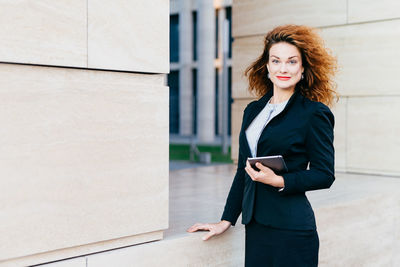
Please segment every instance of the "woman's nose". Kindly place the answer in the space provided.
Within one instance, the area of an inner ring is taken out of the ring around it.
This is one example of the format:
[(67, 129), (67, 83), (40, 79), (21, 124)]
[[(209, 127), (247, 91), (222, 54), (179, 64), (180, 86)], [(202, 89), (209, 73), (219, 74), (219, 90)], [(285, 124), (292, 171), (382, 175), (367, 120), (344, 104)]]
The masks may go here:
[(280, 71), (282, 72), (286, 72), (287, 70), (286, 64), (284, 63), (282, 63), (281, 66)]

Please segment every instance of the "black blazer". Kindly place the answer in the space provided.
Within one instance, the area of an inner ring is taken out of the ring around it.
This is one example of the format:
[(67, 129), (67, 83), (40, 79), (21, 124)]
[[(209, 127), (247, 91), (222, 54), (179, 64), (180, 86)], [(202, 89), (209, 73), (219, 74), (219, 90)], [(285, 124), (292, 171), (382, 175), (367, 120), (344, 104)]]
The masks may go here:
[[(334, 116), (328, 107), (320, 102), (312, 101), (305, 97), (297, 90), (291, 96), (283, 111), (271, 119), (263, 131), (258, 142), (257, 151), (257, 156), (282, 155), (288, 168), (288, 173), (276, 173), (283, 176), (285, 186), (282, 191), (272, 186), (253, 181), (244, 169), (246, 165), (247, 158), (252, 156), (250, 151), (245, 132), (248, 127), (253, 120), (265, 106), (274, 93), (271, 89), (261, 98), (248, 104), (244, 111), (241, 129), (239, 136), (239, 153), (237, 170), (226, 202), (223, 214), (221, 219), (229, 221), (234, 225), (242, 211), (242, 224), (248, 224), (253, 216), (257, 222), (268, 226), (286, 229), (305, 230), (312, 230), (316, 229), (314, 213), (305, 193), (305, 191), (329, 188), (335, 180), (334, 167), (334, 151), (333, 140)], [(309, 170), (307, 167), (310, 161)]]

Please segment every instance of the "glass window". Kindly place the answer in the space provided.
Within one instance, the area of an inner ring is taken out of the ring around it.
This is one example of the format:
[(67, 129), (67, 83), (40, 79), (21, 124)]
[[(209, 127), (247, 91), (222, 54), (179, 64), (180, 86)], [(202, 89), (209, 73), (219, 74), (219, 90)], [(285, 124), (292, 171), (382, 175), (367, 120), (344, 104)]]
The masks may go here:
[(231, 7), (227, 7), (226, 10), (226, 17), (229, 22), (229, 58), (233, 57), (232, 56), (232, 44), (233, 40), (232, 35), (232, 12)]
[(168, 84), (170, 91), (170, 102), (169, 125), (170, 133), (179, 134), (179, 71), (171, 71), (168, 75)]
[(193, 89), (193, 132), (195, 136), (197, 133), (197, 69), (192, 69), (192, 79), (193, 85), (192, 83)]
[(179, 15), (175, 14), (177, 15), (171, 15), (170, 18), (170, 62), (179, 62)]
[(218, 102), (219, 104), (219, 97), (220, 97), (218, 93), (219, 85), (218, 80), (219, 82), (218, 75), (218, 70), (216, 67), (215, 72), (215, 135), (218, 135), (219, 125), (218, 121), (219, 117), (219, 109), (223, 107), (219, 107)]
[(231, 136), (231, 106), (233, 102), (232, 93), (232, 68), (230, 67), (228, 67), (228, 100), (229, 98), (228, 107), (228, 135)]

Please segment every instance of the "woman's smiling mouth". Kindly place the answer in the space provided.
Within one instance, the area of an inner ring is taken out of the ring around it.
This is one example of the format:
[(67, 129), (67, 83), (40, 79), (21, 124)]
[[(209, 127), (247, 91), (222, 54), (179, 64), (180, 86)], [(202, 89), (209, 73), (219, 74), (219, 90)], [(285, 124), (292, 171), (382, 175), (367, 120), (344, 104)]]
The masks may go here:
[(290, 79), (290, 77), (286, 76), (276, 76), (279, 80), (286, 81)]

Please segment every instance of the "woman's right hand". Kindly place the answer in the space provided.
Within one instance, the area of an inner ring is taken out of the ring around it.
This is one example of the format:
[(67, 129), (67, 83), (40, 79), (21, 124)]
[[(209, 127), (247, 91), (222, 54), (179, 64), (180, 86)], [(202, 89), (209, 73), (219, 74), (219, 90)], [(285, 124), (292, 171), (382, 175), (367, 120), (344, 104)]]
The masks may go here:
[(223, 220), (218, 223), (197, 223), (187, 229), (187, 232), (191, 232), (189, 233), (195, 232), (199, 230), (207, 230), (210, 232), (201, 238), (205, 241), (212, 237), (213, 236), (221, 234), (227, 230), (231, 225), (231, 222), (224, 220)]

